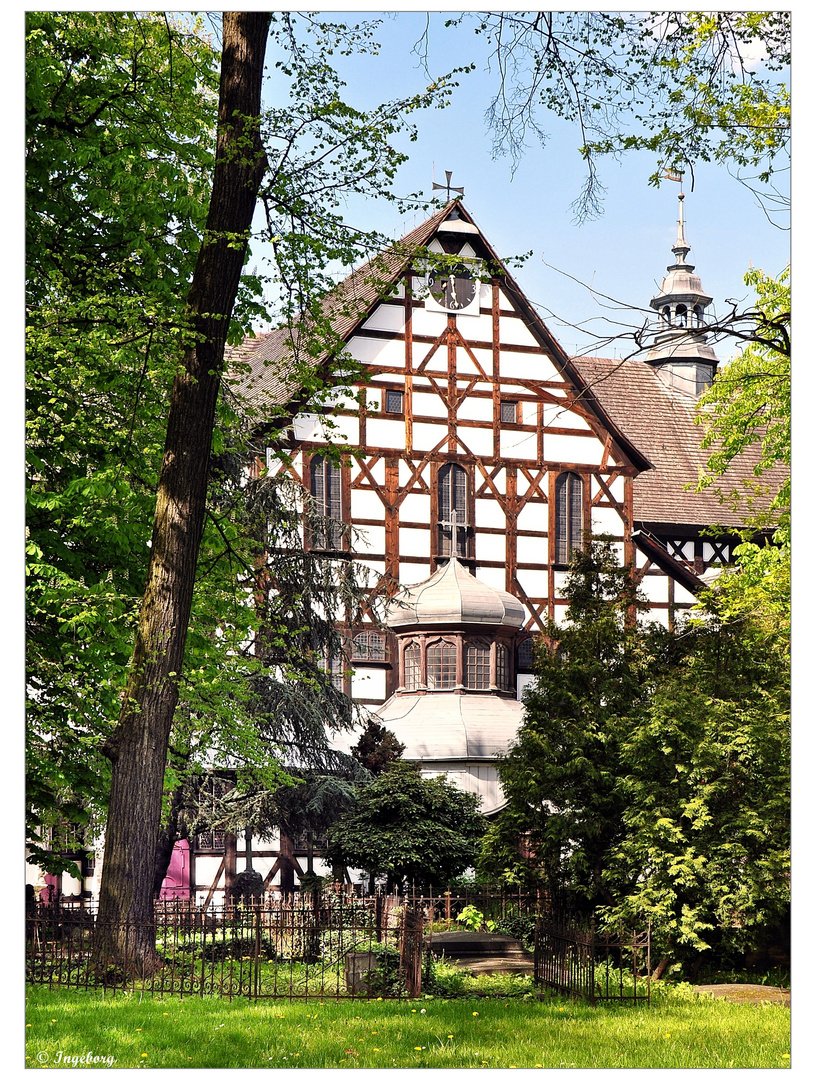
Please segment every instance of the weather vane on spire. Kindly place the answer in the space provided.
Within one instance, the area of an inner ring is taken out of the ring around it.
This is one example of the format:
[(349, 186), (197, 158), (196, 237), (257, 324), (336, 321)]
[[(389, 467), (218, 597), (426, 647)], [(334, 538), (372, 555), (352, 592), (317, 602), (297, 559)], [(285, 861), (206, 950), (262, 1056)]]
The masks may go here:
[(446, 202), (450, 201), (452, 197), (451, 192), (458, 192), (463, 198), (464, 192), (464, 187), (452, 187), (451, 184), (452, 171), (445, 170), (446, 184), (444, 185), (433, 182), (432, 185), (432, 191), (439, 190), (446, 190)]

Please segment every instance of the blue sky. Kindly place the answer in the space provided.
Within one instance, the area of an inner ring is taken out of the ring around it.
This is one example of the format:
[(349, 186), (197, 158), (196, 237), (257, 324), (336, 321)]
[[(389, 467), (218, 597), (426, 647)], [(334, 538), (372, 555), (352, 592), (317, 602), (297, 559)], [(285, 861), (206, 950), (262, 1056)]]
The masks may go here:
[[(628, 353), (627, 343), (598, 348), (587, 330), (604, 336), (615, 332), (607, 320), (641, 323), (643, 315), (610, 311), (586, 286), (628, 305), (646, 307), (659, 288), (676, 234), (678, 184), (667, 180), (658, 190), (646, 182), (656, 166), (653, 155), (641, 154), (602, 162), (601, 179), (607, 189), (601, 218), (576, 225), (572, 205), (581, 188), (585, 168), (577, 149), (581, 141), (578, 129), (553, 117), (545, 117), (550, 136), (545, 146), (532, 139), (514, 175), (509, 157), (495, 159), (484, 115), (497, 85), (495, 73), (487, 71), (488, 47), (469, 25), (445, 29), (445, 15), (432, 15), (428, 67), (434, 76), (475, 61), (478, 70), (461, 76), (448, 108), (417, 114), (418, 141), (404, 144), (411, 157), (398, 173), (397, 192), (421, 191), (430, 197), (432, 180), (443, 181), (445, 170), (453, 171), (452, 184), (465, 187), (465, 204), (502, 258), (533, 250), (533, 254), (515, 276), (567, 352), (587, 351), (613, 356)], [(724, 299), (751, 295), (742, 278), (751, 265), (777, 275), (789, 261), (790, 233), (771, 225), (752, 194), (721, 166), (698, 166), (693, 192), (688, 177), (684, 183), (686, 235), (692, 249), (689, 257), (719, 312), (725, 312)], [(426, 27), (424, 11), (372, 12), (331, 12), (331, 18), (383, 18), (375, 36), (382, 46), (379, 55), (336, 59), (351, 104), (362, 108), (424, 89), (428, 79), (412, 47)], [(393, 206), (370, 204), (348, 206), (351, 223), (375, 227), (392, 236), (401, 236), (425, 217), (422, 213), (400, 218)], [(723, 343), (718, 352), (724, 360), (729, 348)]]

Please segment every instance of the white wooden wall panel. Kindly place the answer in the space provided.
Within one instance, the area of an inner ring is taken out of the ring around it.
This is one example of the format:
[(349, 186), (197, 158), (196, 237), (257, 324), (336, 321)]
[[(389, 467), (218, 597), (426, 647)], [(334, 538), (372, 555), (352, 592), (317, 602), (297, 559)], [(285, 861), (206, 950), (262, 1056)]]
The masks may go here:
[(396, 342), (373, 338), (365, 338), (354, 335), (348, 343), (348, 352), (361, 364), (365, 365), (394, 366), (404, 361), (404, 347), (401, 342)]
[(640, 586), (641, 591), (645, 596), (649, 603), (655, 603), (666, 604), (668, 601), (668, 579), (664, 574), (654, 575), (648, 573), (641, 579)]
[(485, 567), (483, 566), (478, 569), (477, 574), (478, 578), (493, 588), (501, 590), (505, 590), (505, 572), (503, 568)]
[[(492, 399), (486, 398), (467, 396), (460, 404), (457, 411), (458, 419), (479, 421), (488, 426), (492, 423), (493, 413)], [(476, 388), (485, 389), (484, 383)], [(467, 436), (471, 432), (462, 432)]]
[[(414, 335), (425, 336), (435, 338), (439, 337), (447, 325), (447, 316), (441, 313), (429, 311), (422, 308), (415, 308), (412, 313), (412, 330)], [(426, 347), (417, 343), (415, 350), (417, 356), (415, 363)]]
[(439, 445), (445, 434), (445, 427), (439, 425), (419, 422), (414, 424), (413, 429), (413, 444), (416, 451), (423, 452), (431, 450)]
[[(400, 530), (400, 555), (428, 558), (430, 550), (430, 533), (428, 528), (422, 529), (412, 528), (403, 524)], [(417, 580), (424, 580), (428, 573), (423, 573)]]

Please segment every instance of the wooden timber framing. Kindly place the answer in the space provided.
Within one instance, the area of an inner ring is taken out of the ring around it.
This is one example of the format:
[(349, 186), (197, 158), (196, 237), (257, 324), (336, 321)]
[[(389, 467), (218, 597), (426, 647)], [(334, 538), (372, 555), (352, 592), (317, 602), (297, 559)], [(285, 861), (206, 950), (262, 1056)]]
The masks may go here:
[[(361, 372), (332, 411), (333, 421), (351, 449), (344, 468), (343, 516), (361, 538), (351, 553), (373, 571), (372, 589), (388, 592), (426, 579), (448, 556), (440, 546), (440, 469), (455, 463), (467, 472), (465, 564), (483, 580), (516, 596), (526, 608), (525, 629), (540, 633), (548, 619), (563, 618), (566, 602), (560, 592), (567, 566), (555, 558), (558, 476), (570, 472), (580, 479), (580, 537), (608, 534), (649, 586), (651, 607), (668, 623), (676, 605), (694, 601), (683, 585), (669, 585), (665, 570), (645, 558), (630, 538), (635, 525), (633, 484), (651, 464), (604, 409), (577, 367), (559, 346), (460, 202), (455, 226), (449, 227), (441, 210), (421, 238), (430, 251), (459, 255), (482, 266), (479, 303), (466, 311), (444, 310), (428, 301), (422, 268), (395, 264), (390, 290), (373, 297), (344, 338)], [(321, 452), (323, 436), (308, 416), (294, 418), (289, 462), (280, 466), (309, 484), (309, 457)], [(387, 662), (381, 687), (355, 696), (381, 701), (394, 686), (394, 667)]]

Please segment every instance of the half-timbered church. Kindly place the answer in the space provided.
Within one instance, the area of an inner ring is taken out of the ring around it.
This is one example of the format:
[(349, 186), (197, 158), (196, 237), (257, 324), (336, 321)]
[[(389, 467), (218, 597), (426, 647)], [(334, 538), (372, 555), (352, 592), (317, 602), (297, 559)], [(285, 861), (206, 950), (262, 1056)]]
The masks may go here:
[[(362, 374), (336, 389), (331, 440), (355, 449), (340, 461), (326, 454), (325, 410), (305, 404), (286, 431), (287, 460), (269, 453), (269, 469), (287, 471), (312, 495), (328, 519), (349, 524), (351, 531), (328, 528), (304, 541), (329, 551), (341, 548), (370, 570), (373, 585), (395, 597), (384, 627), (365, 622), (349, 630), (348, 661), (335, 672), (347, 693), (376, 713), (428, 775), (443, 773), (464, 789), (478, 793), (484, 814), (500, 812), (503, 798), (494, 762), (514, 738), (522, 719), (522, 688), (531, 678), (532, 645), (548, 619), (562, 619), (566, 603), (561, 594), (571, 552), (593, 534), (611, 535), (651, 604), (651, 617), (672, 624), (677, 611), (692, 604), (707, 570), (731, 560), (733, 535), (706, 535), (712, 523), (734, 529), (741, 523), (712, 493), (692, 490), (706, 457), (694, 419), (697, 397), (713, 378), (718, 360), (704, 333), (710, 300), (688, 257), (681, 195), (677, 238), (654, 309), (653, 347), (643, 358), (625, 361), (565, 354), (461, 200), (447, 203), (373, 264), (359, 268), (338, 287), (337, 329)], [(242, 371), (236, 385), (258, 417), (287, 399), (292, 337), (282, 329), (250, 339), (233, 354)], [(213, 836), (180, 846), (165, 891), (202, 896), (223, 885), (224, 856)], [(268, 887), (290, 886), (305, 867), (293, 838), (284, 838), (277, 850), (254, 855)], [(247, 865), (240, 838), (227, 874)], [(751, 476), (752, 460), (736, 465), (732, 481)], [(429, 252), (448, 259), (429, 264)]]

